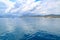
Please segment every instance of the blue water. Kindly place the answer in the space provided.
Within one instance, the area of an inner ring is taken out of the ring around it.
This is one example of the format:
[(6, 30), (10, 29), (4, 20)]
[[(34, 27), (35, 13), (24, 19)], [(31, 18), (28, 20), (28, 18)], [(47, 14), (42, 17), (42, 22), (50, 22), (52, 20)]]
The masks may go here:
[(19, 18), (0, 18), (0, 40), (60, 40), (60, 18), (51, 18), (37, 17), (21, 17)]

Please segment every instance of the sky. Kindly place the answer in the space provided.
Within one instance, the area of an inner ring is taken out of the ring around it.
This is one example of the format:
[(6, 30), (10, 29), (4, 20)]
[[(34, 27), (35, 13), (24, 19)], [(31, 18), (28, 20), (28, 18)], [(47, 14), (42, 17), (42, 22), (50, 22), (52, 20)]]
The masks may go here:
[(0, 14), (22, 14), (23, 15), (25, 13), (40, 14), (46, 14), (44, 15), (51, 14), (60, 14), (60, 0), (0, 0)]

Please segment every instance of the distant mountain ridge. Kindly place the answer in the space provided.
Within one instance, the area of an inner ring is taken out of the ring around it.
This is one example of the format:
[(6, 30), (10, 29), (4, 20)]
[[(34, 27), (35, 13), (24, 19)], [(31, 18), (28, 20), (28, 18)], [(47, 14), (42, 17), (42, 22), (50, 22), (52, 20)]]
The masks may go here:
[(26, 13), (22, 15), (18, 14), (20, 15), (16, 14), (1, 14), (0, 17), (1, 18), (7, 17), (5, 18), (13, 17), (11, 18), (18, 17), (49, 17), (60, 18), (60, 15), (52, 14), (46, 15), (38, 14)]

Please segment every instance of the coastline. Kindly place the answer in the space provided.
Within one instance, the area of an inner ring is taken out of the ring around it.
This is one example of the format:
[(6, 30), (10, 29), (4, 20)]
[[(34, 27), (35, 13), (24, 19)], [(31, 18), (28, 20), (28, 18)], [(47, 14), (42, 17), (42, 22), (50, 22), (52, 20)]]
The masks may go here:
[(54, 16), (50, 15), (47, 15), (43, 16), (21, 16), (24, 17), (38, 17), (49, 18), (60, 18), (60, 15), (56, 15)]
[(60, 15), (34, 15), (30, 16), (32, 15), (21, 16), (17, 16), (11, 15), (13, 16), (8, 16), (4, 15), (6, 16), (0, 16), (0, 18), (17, 18), (28, 17), (38, 17), (49, 18), (60, 18)]

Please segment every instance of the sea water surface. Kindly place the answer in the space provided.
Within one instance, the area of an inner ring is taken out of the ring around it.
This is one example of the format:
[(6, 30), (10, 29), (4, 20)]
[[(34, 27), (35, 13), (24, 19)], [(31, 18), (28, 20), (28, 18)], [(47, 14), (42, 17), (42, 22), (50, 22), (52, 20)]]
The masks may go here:
[(44, 40), (60, 40), (60, 18), (52, 18), (38, 17), (22, 17), (18, 18), (0, 18), (0, 40), (41, 40), (39, 39)]

